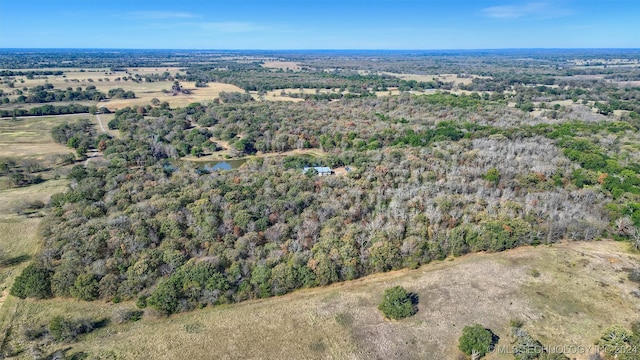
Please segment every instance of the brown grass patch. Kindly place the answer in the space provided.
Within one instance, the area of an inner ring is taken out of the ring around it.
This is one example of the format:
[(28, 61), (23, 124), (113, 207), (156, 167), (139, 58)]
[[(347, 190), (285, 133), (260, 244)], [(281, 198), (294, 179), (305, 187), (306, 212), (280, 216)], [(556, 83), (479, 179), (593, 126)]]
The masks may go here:
[(204, 102), (211, 101), (218, 97), (221, 92), (244, 92), (244, 90), (234, 85), (221, 83), (209, 83), (207, 88), (196, 88), (194, 82), (181, 82), (182, 87), (191, 91), (191, 94), (181, 94), (174, 96), (170, 94), (166, 94), (161, 90), (167, 90), (171, 88), (172, 82), (159, 82), (153, 87), (148, 86), (136, 90), (134, 85), (122, 89), (134, 91), (136, 95), (136, 99), (116, 99), (100, 103), (101, 106), (106, 106), (110, 111), (127, 107), (144, 106), (149, 104), (152, 98), (156, 98), (162, 102), (167, 102), (172, 107), (183, 107), (195, 102)]
[(0, 157), (25, 158), (31, 158), (42, 159), (49, 155), (66, 154), (74, 151), (62, 145), (57, 143), (52, 139), (50, 134), (53, 127), (64, 122), (72, 122), (84, 118), (89, 118), (92, 116), (86, 115), (54, 116), (32, 117), (21, 118), (15, 121), (10, 119), (0, 119)]
[(402, 73), (382, 72), (382, 74), (397, 77), (404, 80), (413, 80), (421, 82), (440, 81), (447, 83), (452, 82), (456, 84), (462, 84), (467, 85), (471, 83), (474, 78), (482, 78), (482, 76), (474, 75), (469, 75), (469, 77), (462, 78), (455, 74), (442, 74), (436, 75), (412, 74)]
[[(182, 107), (194, 102), (201, 102), (213, 100), (221, 91), (234, 92), (244, 92), (244, 90), (234, 85), (217, 83), (211, 83), (205, 88), (196, 88), (194, 82), (181, 82), (182, 87), (190, 90), (193, 94), (172, 96), (165, 94), (162, 90), (170, 90), (174, 81), (153, 82), (149, 83), (144, 81), (137, 83), (130, 80), (115, 80), (127, 76), (131, 76), (124, 72), (112, 72), (108, 69), (73, 69), (53, 69), (65, 71), (63, 75), (55, 76), (37, 77), (33, 79), (26, 79), (26, 77), (15, 77), (18, 81), (15, 85), (15, 89), (29, 88), (47, 83), (51, 84), (57, 89), (75, 88), (79, 86), (83, 88), (89, 85), (94, 85), (96, 89), (106, 94), (110, 89), (121, 88), (127, 91), (133, 91), (136, 95), (137, 99), (115, 99), (110, 101), (97, 103), (98, 106), (105, 106), (111, 110), (119, 109), (130, 106), (148, 105), (153, 98), (157, 98), (161, 101), (166, 101), (173, 107)], [(154, 74), (168, 72), (175, 74), (183, 70), (175, 67), (157, 67), (149, 68), (141, 67), (126, 69), (132, 75), (138, 74), (142, 76), (149, 74)], [(12, 104), (3, 106), (3, 108), (39, 106), (43, 104), (16, 105)], [(9, 88), (5, 83), (1, 87), (5, 93), (11, 93), (14, 89)], [(95, 105), (95, 102), (81, 102), (87, 105)], [(60, 105), (63, 103), (51, 103), (55, 105)]]
[(262, 65), (263, 67), (273, 69), (277, 69), (298, 71), (300, 70), (300, 66), (299, 64), (295, 62), (281, 61), (265, 61)]

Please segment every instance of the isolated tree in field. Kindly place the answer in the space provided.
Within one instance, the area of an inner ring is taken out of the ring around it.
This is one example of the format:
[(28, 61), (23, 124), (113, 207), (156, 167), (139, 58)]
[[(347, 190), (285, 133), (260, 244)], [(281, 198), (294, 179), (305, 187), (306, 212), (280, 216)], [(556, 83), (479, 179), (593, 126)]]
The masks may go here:
[(414, 303), (412, 295), (406, 291), (402, 286), (395, 286), (384, 291), (383, 299), (378, 308), (386, 318), (397, 320), (413, 315), (417, 312), (417, 308)]
[(483, 357), (494, 343), (494, 334), (489, 330), (478, 324), (471, 326), (465, 326), (462, 332), (462, 335), (459, 340), (459, 349), (467, 355), (474, 355), (478, 357)]

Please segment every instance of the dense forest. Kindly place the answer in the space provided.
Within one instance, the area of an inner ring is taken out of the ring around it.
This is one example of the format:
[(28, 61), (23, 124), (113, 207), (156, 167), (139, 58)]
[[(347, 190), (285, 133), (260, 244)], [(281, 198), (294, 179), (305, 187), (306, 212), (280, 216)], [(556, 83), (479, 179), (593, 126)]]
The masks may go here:
[[(42, 246), (34, 263), (16, 281), (12, 293), (20, 297), (72, 297), (88, 301), (100, 299), (116, 302), (135, 298), (139, 307), (151, 306), (165, 315), (204, 306), (284, 294), (298, 288), (319, 286), (401, 268), (414, 268), (432, 261), (476, 251), (501, 251), (523, 245), (550, 244), (564, 239), (587, 241), (608, 237), (640, 243), (640, 190), (638, 144), (640, 88), (584, 76), (595, 72), (617, 79), (635, 78), (638, 69), (565, 68), (573, 54), (556, 54), (523, 60), (493, 54), (468, 58), (464, 62), (455, 54), (440, 54), (429, 57), (390, 55), (389, 61), (367, 67), (368, 73), (355, 72), (368, 54), (307, 56), (302, 71), (265, 69), (259, 60), (232, 61), (214, 58), (204, 65), (176, 55), (170, 59), (185, 66), (185, 72), (170, 79), (193, 81), (202, 86), (215, 82), (234, 83), (247, 93), (223, 93), (214, 101), (175, 108), (158, 104), (119, 109), (107, 127), (120, 133), (118, 137), (97, 133), (88, 120), (57, 125), (51, 134), (55, 141), (73, 148), (81, 160), (91, 148), (104, 156), (98, 160), (76, 164), (69, 174), (70, 183), (66, 190), (51, 197), (48, 214), (41, 225)], [(42, 102), (76, 99), (128, 98), (136, 95), (119, 88), (103, 94), (93, 88), (60, 90), (45, 87), (29, 89), (20, 102)], [(184, 156), (199, 157), (220, 151), (218, 142), (230, 145), (245, 164), (231, 171), (213, 171), (201, 164), (183, 161)], [(153, 66), (169, 60), (164, 54), (132, 54), (94, 63), (90, 54), (70, 62), (76, 66)], [(336, 97), (307, 95), (302, 102), (257, 101), (250, 93), (292, 88), (339, 89)], [(465, 79), (472, 70), (476, 76), (465, 85), (448, 82), (407, 80), (374, 71), (421, 72), (446, 69)], [(321, 177), (303, 170), (304, 166), (349, 167), (349, 172)], [(47, 105), (27, 110), (24, 114), (65, 113), (74, 105)], [(52, 54), (26, 54), (24, 60), (42, 63)], [(391, 88), (399, 89), (400, 96), (375, 96)], [(307, 149), (317, 150), (321, 155), (295, 153)], [(167, 80), (167, 74), (143, 81)], [(7, 69), (5, 77), (19, 75)], [(9, 69), (12, 61), (0, 59)]]
[[(72, 182), (66, 192), (51, 197), (52, 214), (45, 220), (41, 233), (44, 240), (36, 273), (51, 284), (43, 296), (71, 296), (85, 300), (103, 299), (115, 301), (137, 298), (139, 306), (149, 305), (167, 314), (207, 305), (282, 294), (298, 288), (324, 285), (382, 271), (422, 265), (433, 260), (478, 251), (500, 251), (521, 245), (552, 243), (562, 239), (590, 240), (605, 236), (633, 237), (634, 226), (640, 225), (640, 210), (637, 154), (618, 152), (612, 144), (626, 141), (638, 131), (629, 123), (596, 116), (589, 122), (568, 121), (577, 114), (566, 109), (553, 121), (535, 124), (524, 111), (476, 96), (432, 95), (292, 103), (253, 102), (198, 104), (175, 110), (149, 106), (144, 115), (133, 109), (119, 110), (109, 127), (120, 129), (120, 138), (96, 137), (85, 123), (63, 125), (54, 130), (54, 139), (77, 149), (98, 148), (104, 153), (104, 162), (75, 166), (70, 175)], [(249, 159), (241, 169), (215, 173), (179, 160), (193, 149), (211, 147), (211, 139), (226, 139), (267, 153), (318, 146), (328, 153), (326, 157), (286, 156)], [(300, 170), (307, 165), (350, 166), (354, 169), (345, 176), (315, 177)]]

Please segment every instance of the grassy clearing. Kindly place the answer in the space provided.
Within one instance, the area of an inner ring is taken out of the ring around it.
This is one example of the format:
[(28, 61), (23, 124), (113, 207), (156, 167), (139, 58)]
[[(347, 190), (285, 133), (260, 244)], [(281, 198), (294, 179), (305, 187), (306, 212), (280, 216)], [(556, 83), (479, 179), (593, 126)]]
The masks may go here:
[(300, 64), (296, 63), (297, 62), (279, 61), (265, 61), (262, 65), (263, 67), (273, 69), (279, 69), (286, 70), (299, 71), (300, 69)]
[[(612, 324), (628, 325), (636, 319), (640, 300), (628, 294), (638, 287), (627, 280), (623, 269), (640, 266), (640, 256), (628, 253), (626, 243), (602, 242), (558, 244), (553, 246), (525, 247), (497, 254), (476, 254), (429, 264), (419, 269), (392, 272), (316, 289), (301, 290), (285, 296), (199, 310), (166, 318), (148, 316), (136, 323), (109, 326), (86, 336), (79, 342), (71, 344), (72, 351), (100, 355), (112, 354), (124, 359), (153, 358), (288, 358), (306, 359), (323, 358), (368, 358), (431, 359), (454, 358), (457, 354), (457, 340), (464, 326), (478, 322), (490, 328), (501, 338), (500, 344), (509, 345), (509, 319), (523, 318), (525, 329), (547, 345), (591, 345), (604, 328)], [(88, 303), (57, 299), (44, 301), (17, 301), (13, 325), (15, 330), (28, 323), (46, 322), (51, 316), (62, 313), (99, 319), (106, 317), (117, 307), (134, 307), (132, 303), (120, 304)], [(385, 288), (400, 285), (420, 296), (419, 312), (414, 316), (400, 321), (385, 321), (376, 309)], [(512, 358), (492, 355), (488, 359)]]
[[(0, 190), (0, 248), (4, 255), (4, 260), (0, 266), (0, 347), (2, 347), (6, 332), (16, 309), (17, 300), (6, 296), (14, 279), (37, 251), (38, 243), (38, 234), (37, 229), (41, 219), (37, 217), (30, 218), (16, 215), (14, 208), (20, 203), (38, 200), (46, 203), (52, 194), (63, 190), (66, 185), (67, 180), (48, 180), (36, 185), (26, 187), (14, 188)], [(18, 159), (27, 158), (40, 160), (52, 155), (65, 154), (71, 151), (67, 148), (54, 142), (50, 135), (51, 128), (65, 121), (74, 121), (84, 116), (53, 116), (51, 117), (25, 118), (15, 121), (8, 119), (0, 120), (0, 156), (4, 156)]]
[(4, 256), (4, 260), (0, 265), (0, 349), (3, 346), (7, 333), (15, 316), (19, 302), (16, 298), (8, 296), (8, 292), (15, 278), (29, 262), (38, 249), (39, 239), (37, 230), (41, 220), (41, 217), (28, 217), (16, 215), (13, 209), (17, 204), (27, 201), (39, 200), (46, 203), (52, 194), (63, 191), (67, 183), (67, 180), (50, 180), (39, 184), (25, 187), (0, 190), (0, 248)]
[[(39, 184), (23, 187), (0, 190), (0, 219), (13, 219), (15, 215), (13, 208), (19, 203), (27, 201), (29, 202), (37, 200), (47, 203), (52, 194), (63, 191), (68, 181), (63, 179), (59, 179), (57, 180), (49, 180)], [(2, 244), (2, 233), (0, 233), (0, 244)]]
[(11, 265), (6, 265), (0, 266), (0, 350), (5, 344), (5, 339), (10, 328), (16, 312), (18, 303), (18, 299), (8, 295), (9, 290), (15, 278), (28, 263), (37, 250), (38, 239), (37, 234), (37, 230), (40, 220), (35, 218), (29, 219), (24, 218), (22, 219), (0, 219), (0, 246), (5, 252), (6, 259), (11, 259)]
[[(183, 107), (195, 102), (202, 102), (211, 101), (219, 96), (219, 92), (244, 92), (244, 90), (234, 85), (221, 83), (209, 83), (207, 88), (196, 88), (194, 82), (181, 82), (181, 86), (186, 89), (192, 92), (189, 95), (181, 94), (174, 96), (162, 92), (162, 90), (169, 90), (173, 82), (157, 82), (155, 83), (143, 83), (139, 84), (133, 83), (125, 84), (121, 84), (123, 89), (133, 91), (136, 95), (136, 99), (117, 99), (106, 102), (101, 102), (99, 106), (105, 106), (111, 110), (120, 109), (128, 106), (132, 107), (142, 105), (148, 105), (153, 98), (156, 98), (162, 102), (167, 102), (172, 108), (177, 107)], [(97, 89), (104, 91), (99, 85), (96, 85)]]
[[(283, 89), (268, 91), (262, 98), (263, 100), (268, 101), (292, 101), (297, 102), (305, 100), (302, 98), (293, 98), (286, 95), (282, 95), (283, 91), (286, 94), (306, 94), (310, 95), (319, 94), (324, 94), (339, 93), (339, 88), (329, 89), (316, 89), (302, 88), (304, 89), (296, 88), (287, 88)], [(256, 99), (260, 99), (257, 92), (252, 92), (253, 97)]]
[[(174, 75), (182, 71), (181, 68), (170, 67), (148, 68), (141, 67), (139, 68), (127, 68), (126, 71), (112, 72), (106, 68), (91, 69), (71, 68), (53, 68), (47, 70), (58, 71), (64, 71), (63, 75), (36, 76), (34, 79), (28, 79), (23, 76), (16, 76), (17, 82), (14, 87), (21, 89), (24, 87), (30, 88), (34, 86), (41, 85), (47, 82), (51, 84), (56, 88), (63, 89), (70, 87), (74, 88), (78, 86), (86, 87), (88, 85), (95, 85), (97, 88), (104, 87), (110, 88), (121, 87), (130, 83), (136, 86), (136, 84), (130, 81), (117, 81), (114, 79), (129, 76), (127, 73), (134, 75), (137, 74), (142, 75), (163, 73), (166, 71)], [(42, 70), (40, 69), (19, 69), (24, 71), (35, 70)], [(139, 85), (148, 85), (156, 83), (143, 83)], [(3, 85), (5, 89), (11, 90), (5, 85)]]
[(418, 74), (398, 73), (386, 72), (382, 72), (382, 74), (397, 77), (404, 80), (411, 80), (427, 82), (432, 81), (441, 81), (445, 83), (452, 82), (456, 84), (462, 84), (466, 85), (471, 84), (474, 78), (487, 78), (482, 76), (476, 75), (469, 75), (469, 77), (462, 78), (455, 74), (448, 74), (430, 75)]
[[(96, 89), (106, 94), (110, 89), (121, 88), (127, 91), (133, 91), (136, 95), (136, 99), (115, 99), (110, 101), (97, 103), (98, 106), (105, 106), (111, 110), (115, 110), (130, 106), (148, 105), (153, 98), (168, 102), (171, 107), (182, 107), (194, 102), (210, 101), (217, 97), (220, 92), (245, 92), (240, 88), (231, 84), (210, 83), (208, 87), (202, 88), (196, 88), (194, 82), (181, 82), (182, 88), (190, 90), (192, 94), (186, 95), (182, 94), (174, 96), (165, 94), (162, 90), (170, 90), (174, 81), (146, 82), (142, 81), (138, 83), (131, 81), (115, 80), (129, 75), (124, 72), (111, 72), (107, 69), (67, 69), (59, 69), (64, 71), (64, 75), (54, 76), (38, 77), (34, 79), (26, 79), (26, 77), (17, 77), (18, 83), (14, 84), (16, 89), (28, 88), (49, 83), (58, 89), (75, 88), (80, 86), (84, 88), (89, 85), (94, 85)], [(133, 75), (138, 74), (142, 76), (150, 74), (168, 72), (172, 74), (179, 73), (181, 69), (172, 67), (144, 68), (128, 68), (127, 72)], [(43, 104), (7, 104), (0, 107), (10, 109), (17, 107), (29, 108), (35, 106), (39, 106)], [(3, 84), (0, 88), (6, 93), (10, 93), (14, 90)], [(96, 102), (80, 102), (86, 105), (96, 105)], [(57, 105), (61, 105), (64, 103), (51, 103)]]
[(69, 148), (57, 143), (52, 139), (50, 134), (53, 127), (64, 122), (72, 122), (84, 118), (92, 117), (89, 115), (63, 115), (61, 116), (49, 116), (21, 118), (17, 120), (7, 119), (0, 119), (0, 157), (43, 159), (47, 156), (51, 155), (66, 154), (72, 152)]

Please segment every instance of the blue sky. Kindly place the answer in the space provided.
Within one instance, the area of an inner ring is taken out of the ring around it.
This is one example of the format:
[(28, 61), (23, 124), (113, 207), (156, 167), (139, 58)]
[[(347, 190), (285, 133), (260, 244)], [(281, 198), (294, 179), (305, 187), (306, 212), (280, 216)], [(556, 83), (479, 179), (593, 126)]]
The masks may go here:
[(92, 0), (0, 0), (0, 48), (123, 48), (180, 49), (484, 49), (507, 48), (640, 48), (640, 0), (534, 0), (530, 1), (508, 0), (500, 1), (478, 0), (270, 0), (201, 0), (155, 0), (151, 1), (119, 0), (100, 1)]

